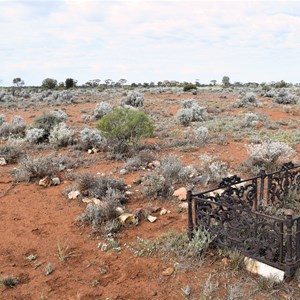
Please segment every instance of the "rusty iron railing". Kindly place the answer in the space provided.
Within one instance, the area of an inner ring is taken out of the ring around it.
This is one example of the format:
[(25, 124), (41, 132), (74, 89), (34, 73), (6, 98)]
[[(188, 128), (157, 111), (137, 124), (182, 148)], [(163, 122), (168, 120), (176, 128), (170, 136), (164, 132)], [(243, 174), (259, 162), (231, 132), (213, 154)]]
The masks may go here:
[(290, 162), (282, 166), (278, 171), (267, 174), (263, 169), (258, 176), (242, 180), (237, 175), (222, 179), (217, 188), (194, 194), (194, 189), (188, 191), (188, 221), (189, 237), (192, 238), (194, 230), (200, 227), (205, 227), (214, 237), (214, 244), (219, 247), (237, 248), (245, 255), (284, 271), (286, 280), (290, 280), (300, 264), (300, 215), (295, 215), (292, 209), (287, 209), (286, 203), (289, 193), (300, 194), (300, 165), (296, 166)]

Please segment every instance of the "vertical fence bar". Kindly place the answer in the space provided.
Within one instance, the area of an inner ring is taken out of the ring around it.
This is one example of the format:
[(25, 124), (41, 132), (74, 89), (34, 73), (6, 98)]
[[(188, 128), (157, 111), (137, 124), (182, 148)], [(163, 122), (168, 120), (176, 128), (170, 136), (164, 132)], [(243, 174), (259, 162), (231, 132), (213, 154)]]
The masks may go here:
[(293, 271), (293, 254), (292, 243), (293, 237), (292, 233), (293, 219), (292, 221), (293, 215), (293, 210), (289, 209), (288, 208), (285, 212), (286, 218), (285, 223), (287, 228), (286, 243), (286, 254), (285, 269), (285, 273), (286, 281), (290, 281), (292, 277), (294, 272)]
[[(265, 184), (266, 172), (263, 168), (260, 172), (260, 176), (261, 180), (260, 189), (259, 201), (260, 203), (258, 204), (262, 204), (264, 198), (265, 188)], [(258, 207), (255, 207), (255, 211), (257, 208)], [(258, 198), (257, 196), (256, 198)]]
[(298, 261), (300, 258), (300, 219), (299, 216), (297, 220), (296, 233), (296, 260)]
[(283, 223), (282, 221), (279, 226), (280, 232), (280, 244), (279, 248), (280, 246), (279, 253), (279, 262), (282, 263), (283, 263), (284, 258), (283, 257), (284, 238), (284, 230), (283, 232), (284, 228)]
[(193, 235), (194, 226), (193, 221), (193, 215), (192, 198), (192, 191), (190, 188), (187, 192), (188, 208), (188, 233), (189, 239), (192, 239)]
[(268, 174), (267, 176), (268, 180), (267, 195), (267, 204), (270, 204), (271, 196), (272, 198), (271, 192), (271, 188), (273, 176), (272, 174)]

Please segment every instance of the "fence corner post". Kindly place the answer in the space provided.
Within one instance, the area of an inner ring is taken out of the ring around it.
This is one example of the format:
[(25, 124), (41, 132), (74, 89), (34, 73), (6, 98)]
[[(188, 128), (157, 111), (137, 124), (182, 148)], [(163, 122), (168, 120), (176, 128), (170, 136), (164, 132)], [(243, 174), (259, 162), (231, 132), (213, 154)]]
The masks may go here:
[(193, 221), (193, 217), (192, 200), (192, 188), (188, 188), (187, 192), (188, 210), (188, 236), (190, 240), (192, 239), (193, 235), (194, 226)]
[(293, 215), (294, 213), (292, 209), (286, 209), (285, 212), (286, 218), (285, 223), (287, 228), (286, 245), (286, 256), (285, 273), (286, 281), (290, 281), (294, 273), (293, 256), (292, 242), (293, 238), (292, 230), (293, 222)]

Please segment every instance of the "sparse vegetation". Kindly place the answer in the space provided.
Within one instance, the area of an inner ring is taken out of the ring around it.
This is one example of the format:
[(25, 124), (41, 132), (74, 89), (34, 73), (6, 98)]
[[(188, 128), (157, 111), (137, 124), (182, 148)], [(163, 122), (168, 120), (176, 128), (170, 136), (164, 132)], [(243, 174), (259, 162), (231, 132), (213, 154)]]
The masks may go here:
[(95, 129), (85, 128), (80, 132), (80, 147), (84, 150), (86, 150), (94, 148), (101, 150), (105, 148), (107, 144), (107, 142), (105, 138), (101, 135), (99, 131)]
[(8, 276), (6, 277), (0, 278), (0, 285), (2, 285), (9, 288), (13, 288), (14, 287), (18, 284), (19, 284), (19, 279), (16, 277), (12, 276)]
[(132, 91), (131, 93), (130, 91), (126, 98), (122, 100), (122, 104), (125, 105), (129, 105), (135, 107), (142, 107), (144, 104), (144, 95), (137, 91)]
[(286, 162), (290, 160), (296, 153), (291, 147), (286, 144), (278, 142), (271, 142), (267, 141), (260, 144), (255, 144), (246, 145), (247, 150), (249, 157), (245, 163), (245, 165), (252, 173), (257, 174), (259, 170), (264, 169), (269, 172), (275, 170), (278, 163), (282, 162)]
[(28, 182), (36, 180), (41, 179), (47, 176), (50, 177), (54, 176), (58, 176), (59, 172), (64, 170), (72, 165), (71, 161), (65, 156), (61, 155), (50, 154), (45, 156), (44, 155), (33, 157), (28, 156), (20, 159), (19, 163), (18, 168), (15, 169), (13, 173), (17, 182), (26, 181)]
[(176, 114), (176, 118), (181, 125), (188, 126), (191, 122), (200, 121), (205, 121), (209, 118), (208, 117), (207, 111), (205, 107), (201, 107), (196, 103), (194, 99), (187, 99), (182, 102), (182, 108), (178, 110)]
[[(49, 136), (54, 127), (58, 125), (59, 123), (64, 122), (67, 120), (67, 115), (62, 111), (55, 111), (48, 113), (44, 113), (35, 119), (33, 124), (34, 128), (40, 129), (40, 130), (44, 130), (44, 134), (42, 138), (38, 137), (38, 141), (45, 141), (49, 139)], [(41, 131), (37, 132), (41, 135)]]
[[(174, 191), (192, 187), (200, 191), (213, 188), (223, 178), (235, 174), (248, 178), (263, 167), (268, 171), (277, 169), (280, 163), (293, 159), (294, 163), (299, 163), (299, 104), (291, 99), (300, 95), (300, 88), (285, 86), (285, 94), (272, 84), (262, 85), (230, 83), (225, 86), (215, 85), (205, 86), (197, 80), (197, 90), (191, 89), (189, 94), (183, 92), (184, 83), (166, 81), (156, 84), (138, 83), (131, 86), (108, 80), (103, 84), (96, 80), (90, 85), (68, 87), (61, 82), (52, 90), (36, 87), (9, 87), (0, 89), (0, 101), (1, 105), (0, 128), (1, 215), (5, 238), (1, 254), (4, 267), (0, 281), (3, 295), (15, 297), (30, 290), (30, 296), (42, 300), (44, 288), (48, 297), (67, 298), (103, 297), (110, 299), (118, 297), (134, 298), (130, 278), (148, 282), (156, 290), (144, 291), (137, 287), (138, 298), (162, 298), (165, 292), (169, 298), (204, 299), (284, 298), (300, 299), (300, 291), (295, 281), (288, 285), (260, 283), (258, 275), (252, 275), (243, 269), (244, 259), (239, 250), (223, 250), (207, 249), (214, 238), (205, 229), (194, 232), (194, 239), (190, 241), (186, 231), (178, 232), (187, 222), (187, 203), (172, 195)], [(293, 209), (295, 216), (300, 212), (299, 193), (294, 191), (279, 197), (280, 204), (261, 206), (259, 212), (283, 219), (286, 208)], [(120, 292), (104, 287), (119, 277)], [(16, 281), (3, 279), (6, 272), (17, 275)], [(60, 281), (66, 272), (77, 280)], [(211, 211), (210, 221), (217, 226), (221, 225)], [(21, 243), (27, 239), (36, 238), (40, 243)], [(242, 105), (232, 110), (237, 96)], [(122, 219), (122, 215), (129, 215), (133, 222)], [(274, 100), (280, 94), (289, 100)], [(12, 246), (20, 240), (20, 250)], [(34, 288), (34, 282), (40, 282), (38, 290)], [(55, 271), (50, 258), (56, 260)], [(37, 185), (45, 180), (49, 185)], [(181, 273), (189, 270), (188, 277)], [(192, 91), (194, 99), (188, 99)], [(240, 164), (246, 157), (248, 162)], [(134, 235), (139, 237), (132, 243)], [(79, 233), (83, 239), (76, 239)]]
[(253, 106), (255, 107), (259, 106), (259, 103), (255, 94), (253, 93), (246, 93), (242, 92), (239, 96), (235, 103), (232, 105), (235, 107), (249, 107)]
[(64, 262), (70, 258), (76, 256), (76, 252), (71, 249), (67, 242), (61, 243), (63, 242), (59, 241), (57, 243), (57, 256), (60, 261)]

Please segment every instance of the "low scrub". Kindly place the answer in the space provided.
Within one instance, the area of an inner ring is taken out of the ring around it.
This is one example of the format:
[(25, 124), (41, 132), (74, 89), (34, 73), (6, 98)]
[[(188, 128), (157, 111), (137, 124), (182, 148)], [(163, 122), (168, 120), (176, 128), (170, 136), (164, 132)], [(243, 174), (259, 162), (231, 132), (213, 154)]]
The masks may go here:
[(136, 110), (130, 109), (117, 108), (113, 112), (106, 115), (97, 123), (97, 128), (107, 139), (111, 143), (113, 152), (124, 153), (131, 149), (136, 147), (141, 139), (149, 137), (153, 135), (153, 125), (150, 119), (144, 112)]
[(257, 175), (261, 169), (265, 169), (268, 172), (274, 171), (279, 163), (290, 161), (290, 160), (296, 154), (295, 150), (286, 144), (279, 142), (264, 141), (260, 144), (254, 144), (246, 145), (247, 153), (248, 151), (249, 156), (244, 164), (248, 170)]
[(235, 107), (255, 107), (259, 106), (259, 103), (257, 99), (256, 94), (252, 93), (241, 93), (234, 104), (232, 105)]
[(112, 106), (109, 103), (105, 102), (101, 102), (97, 104), (95, 109), (93, 113), (93, 116), (95, 120), (99, 120), (100, 119), (105, 115), (112, 112), (113, 110)]
[(100, 205), (92, 203), (88, 204), (84, 212), (77, 219), (78, 221), (92, 226), (92, 230), (94, 233), (101, 231), (108, 233), (114, 233), (120, 229), (121, 225), (118, 219), (118, 214), (116, 208), (123, 205), (126, 199), (125, 197), (124, 188), (125, 186), (123, 181), (115, 178), (104, 176), (95, 176), (89, 173), (85, 173), (78, 176), (77, 181), (77, 187), (83, 196), (100, 199), (101, 203)]
[(5, 139), (9, 137), (21, 138), (25, 136), (26, 126), (27, 126), (26, 123), (22, 117), (18, 115), (11, 119), (9, 123), (5, 122), (5, 119), (2, 118), (1, 122), (0, 120), (0, 137), (5, 138)]
[(129, 245), (129, 249), (137, 256), (154, 255), (159, 255), (159, 257), (163, 257), (169, 259), (176, 260), (177, 265), (182, 268), (188, 269), (192, 269), (193, 267), (198, 266), (203, 262), (204, 256), (211, 243), (213, 240), (213, 238), (207, 230), (199, 228), (199, 230), (195, 231), (192, 239), (189, 240), (186, 230), (179, 233), (175, 231), (171, 231), (163, 234), (153, 241), (145, 240), (138, 238), (136, 242)]
[(273, 103), (282, 104), (295, 104), (300, 103), (300, 97), (297, 96), (292, 94), (286, 89), (283, 88), (279, 90), (272, 99)]
[(58, 125), (59, 123), (68, 121), (67, 120), (67, 114), (62, 111), (52, 111), (54, 112), (44, 113), (35, 119), (33, 124), (34, 128), (43, 129), (44, 131), (44, 135), (41, 141), (45, 141), (49, 139), (49, 136), (54, 127)]
[(144, 95), (141, 93), (137, 91), (132, 91), (131, 93), (130, 91), (126, 98), (123, 99), (121, 104), (124, 105), (129, 105), (135, 107), (142, 107), (144, 104)]
[(59, 123), (52, 128), (49, 135), (49, 143), (57, 147), (63, 147), (67, 146), (72, 143), (74, 134), (73, 132), (65, 123), (61, 122), (62, 123)]
[(59, 172), (64, 170), (73, 166), (71, 162), (66, 156), (54, 154), (48, 155), (42, 155), (35, 157), (28, 156), (21, 159), (19, 162), (18, 166), (13, 172), (15, 179), (18, 182), (26, 181), (29, 182), (41, 179), (47, 176), (51, 177), (58, 176)]
[(77, 187), (81, 193), (83, 195), (87, 197), (94, 197), (100, 199), (109, 195), (111, 196), (112, 191), (115, 191), (115, 193), (120, 195), (118, 201), (123, 202), (125, 198), (123, 194), (125, 187), (123, 180), (122, 180), (107, 176), (96, 176), (92, 174), (88, 173), (85, 173), (78, 175), (76, 182)]
[(101, 150), (105, 148), (107, 144), (107, 142), (105, 138), (101, 135), (99, 131), (95, 129), (85, 128), (80, 132), (80, 140), (79, 144), (81, 149), (86, 150), (93, 148), (95, 148)]
[(221, 181), (224, 178), (228, 176), (229, 167), (228, 164), (223, 161), (219, 160), (213, 156), (206, 154), (204, 154), (199, 156), (200, 161), (200, 165), (201, 171), (204, 175), (208, 177), (210, 183), (217, 183)]
[(9, 139), (6, 145), (0, 147), (0, 157), (3, 157), (7, 163), (16, 163), (24, 154), (25, 153), (23, 140), (13, 139)]
[(182, 108), (178, 110), (175, 117), (179, 123), (185, 126), (188, 126), (191, 122), (200, 121), (205, 121), (209, 118), (208, 117), (207, 111), (205, 107), (201, 107), (196, 103), (194, 99), (187, 99), (182, 102)]

